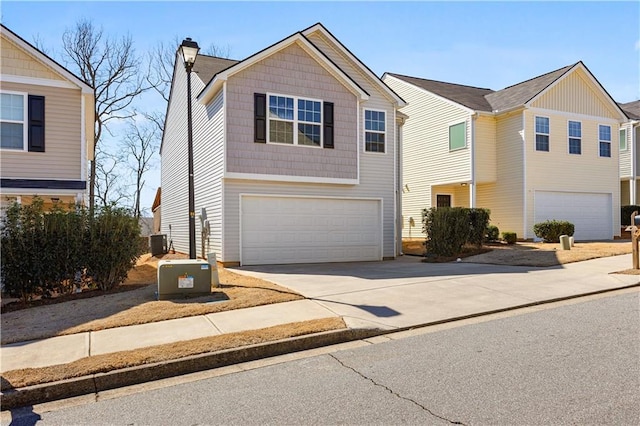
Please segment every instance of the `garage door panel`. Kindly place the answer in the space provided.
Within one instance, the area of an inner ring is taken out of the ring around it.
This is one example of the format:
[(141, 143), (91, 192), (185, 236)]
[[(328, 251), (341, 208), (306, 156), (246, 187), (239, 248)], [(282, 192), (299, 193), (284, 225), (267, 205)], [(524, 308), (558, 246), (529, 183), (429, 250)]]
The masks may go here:
[(535, 191), (535, 202), (534, 224), (548, 220), (564, 220), (575, 224), (575, 232), (574, 236), (576, 240), (603, 240), (613, 238), (612, 195), (605, 193), (584, 193), (552, 191)]
[(381, 260), (381, 202), (377, 200), (334, 199), (281, 197), (243, 196), (242, 201), (241, 229), (242, 265), (290, 263), (307, 263), (376, 260)]

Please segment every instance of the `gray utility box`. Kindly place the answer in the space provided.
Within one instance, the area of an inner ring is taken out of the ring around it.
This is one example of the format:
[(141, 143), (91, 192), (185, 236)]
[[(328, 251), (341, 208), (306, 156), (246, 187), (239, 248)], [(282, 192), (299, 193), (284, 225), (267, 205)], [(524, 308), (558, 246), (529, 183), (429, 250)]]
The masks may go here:
[(162, 260), (158, 262), (158, 290), (157, 294), (158, 300), (163, 300), (211, 295), (211, 275), (212, 267), (207, 261), (200, 259), (182, 259), (180, 260)]
[(156, 256), (161, 254), (165, 254), (168, 252), (167, 247), (167, 234), (157, 234), (149, 236), (149, 240), (150, 250), (152, 256)]

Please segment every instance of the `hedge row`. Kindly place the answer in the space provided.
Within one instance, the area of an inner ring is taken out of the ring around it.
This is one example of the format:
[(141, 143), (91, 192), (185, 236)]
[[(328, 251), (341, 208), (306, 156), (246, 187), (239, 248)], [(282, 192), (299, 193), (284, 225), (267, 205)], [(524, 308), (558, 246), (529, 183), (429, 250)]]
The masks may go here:
[(59, 204), (46, 213), (43, 209), (43, 201), (36, 197), (31, 205), (22, 205), (15, 203), (6, 210), (1, 222), (1, 260), (0, 275), (6, 293), (27, 301), (37, 295), (46, 296), (53, 292), (64, 294), (72, 292), (86, 279), (94, 286), (103, 290), (108, 290), (122, 283), (138, 257), (146, 250), (139, 237), (140, 233), (137, 219), (124, 209), (111, 206), (97, 209), (93, 217), (89, 216), (88, 210), (78, 205), (65, 208)]

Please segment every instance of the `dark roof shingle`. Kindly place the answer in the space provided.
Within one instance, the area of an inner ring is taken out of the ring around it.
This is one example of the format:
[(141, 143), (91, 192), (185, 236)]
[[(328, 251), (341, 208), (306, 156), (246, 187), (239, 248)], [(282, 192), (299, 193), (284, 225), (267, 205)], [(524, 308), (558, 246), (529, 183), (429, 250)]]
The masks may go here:
[(491, 112), (492, 110), (491, 106), (486, 99), (485, 96), (493, 92), (493, 90), (431, 80), (407, 76), (391, 73), (387, 74), (436, 94), (442, 97), (467, 107), (471, 109), (476, 110)]
[(640, 99), (632, 102), (621, 104), (623, 103), (618, 104), (620, 107), (626, 114), (630, 119), (636, 120), (640, 120)]
[(505, 110), (525, 104), (576, 65), (573, 64), (497, 91), (488, 89), (424, 79), (391, 73), (387, 74), (424, 89), (435, 94), (477, 111), (495, 112)]
[(491, 104), (493, 111), (502, 111), (525, 104), (577, 64), (573, 64), (514, 85), (508, 87), (492, 93), (487, 96), (487, 101)]
[(217, 74), (222, 71), (236, 64), (240, 61), (199, 54), (193, 68), (193, 71), (198, 74), (199, 78), (206, 84)]

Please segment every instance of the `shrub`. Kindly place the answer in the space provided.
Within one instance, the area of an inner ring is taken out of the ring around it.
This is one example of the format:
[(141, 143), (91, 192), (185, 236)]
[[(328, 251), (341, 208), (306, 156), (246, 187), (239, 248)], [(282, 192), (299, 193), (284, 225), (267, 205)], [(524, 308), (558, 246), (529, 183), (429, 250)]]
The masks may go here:
[(86, 262), (88, 273), (101, 290), (108, 290), (120, 284), (126, 279), (128, 271), (134, 267), (137, 258), (145, 251), (139, 239), (140, 231), (138, 220), (124, 209), (113, 206), (108, 206), (100, 209), (94, 218), (90, 218), (85, 238), (86, 248)]
[(485, 241), (491, 242), (496, 241), (499, 239), (500, 235), (499, 229), (498, 227), (493, 225), (489, 225), (486, 230), (485, 237)]
[(509, 244), (515, 244), (517, 240), (517, 234), (514, 232), (503, 232), (502, 235), (502, 239)]
[(465, 243), (468, 239), (470, 231), (467, 209), (456, 207), (434, 208), (424, 209), (422, 214), (423, 232), (427, 234), (426, 245), (427, 252), (440, 256), (452, 256), (459, 253)]
[(466, 208), (469, 224), (469, 234), (467, 240), (468, 243), (481, 247), (485, 237), (490, 218), (490, 212), (488, 209), (476, 208)]
[(630, 216), (634, 211), (638, 211), (640, 215), (640, 206), (636, 205), (628, 205), (626, 206), (621, 206), (621, 225), (624, 226), (630, 226), (631, 224), (631, 220)]
[(18, 297), (25, 301), (30, 300), (42, 287), (44, 280), (43, 270), (48, 264), (38, 261), (38, 256), (43, 250), (43, 200), (36, 197), (30, 205), (24, 206), (14, 202), (5, 212), (2, 222), (0, 259), (1, 263), (1, 276), (5, 292), (13, 297)]
[(146, 251), (146, 244), (142, 244), (139, 234), (138, 221), (124, 210), (113, 207), (101, 209), (92, 219), (85, 208), (71, 205), (67, 211), (57, 204), (50, 212), (44, 212), (42, 200), (36, 197), (30, 205), (14, 204), (7, 209), (0, 226), (0, 257), (0, 272), (5, 292), (26, 301), (39, 294), (45, 297), (53, 291), (67, 293), (73, 290), (76, 276), (83, 270), (87, 269), (96, 284), (104, 291), (121, 283), (126, 277), (129, 270), (133, 267), (138, 256)]
[(546, 242), (559, 242), (559, 236), (564, 235), (573, 236), (575, 228), (573, 224), (567, 221), (548, 220), (550, 221), (541, 222), (534, 225), (533, 229), (536, 236), (543, 239)]

